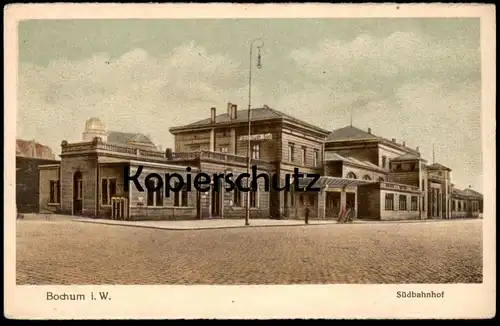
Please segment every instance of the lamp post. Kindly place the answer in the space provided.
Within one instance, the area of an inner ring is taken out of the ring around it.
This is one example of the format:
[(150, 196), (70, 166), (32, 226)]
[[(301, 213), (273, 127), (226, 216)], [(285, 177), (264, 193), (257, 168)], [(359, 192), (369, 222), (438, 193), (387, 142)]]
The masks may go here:
[[(260, 45), (257, 46), (258, 51), (257, 62), (257, 67), (259, 70), (262, 66), (261, 61), (261, 56), (260, 49), (264, 46), (264, 42), (262, 38), (257, 38), (252, 41), (250, 45), (249, 66), (249, 84), (248, 107), (248, 129), (247, 152), (247, 173), (250, 174), (251, 156), (251, 106), (252, 72), (252, 62), (253, 48), (256, 43), (260, 41)], [(250, 210), (250, 191), (248, 191), (246, 197), (246, 204), (245, 225), (247, 226), (251, 224), (249, 224)]]

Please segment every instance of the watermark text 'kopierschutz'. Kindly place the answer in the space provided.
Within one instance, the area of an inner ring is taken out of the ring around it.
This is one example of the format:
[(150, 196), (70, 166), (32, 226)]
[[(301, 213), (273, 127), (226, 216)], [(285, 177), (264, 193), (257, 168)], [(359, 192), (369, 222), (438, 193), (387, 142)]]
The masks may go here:
[[(236, 189), (242, 192), (257, 191), (257, 179), (264, 179), (264, 191), (268, 192), (272, 186), (273, 191), (290, 191), (292, 187), (291, 178), (293, 175), (293, 189), (296, 191), (318, 191), (321, 189), (313, 186), (320, 177), (320, 174), (300, 173), (298, 168), (294, 168), (294, 174), (285, 174), (285, 186), (279, 187), (279, 176), (273, 173), (271, 179), (267, 173), (257, 174), (257, 167), (252, 165), (252, 174), (246, 173), (240, 173), (233, 182), (234, 173), (216, 173), (211, 176), (206, 173), (197, 173), (194, 177), (189, 173), (193, 169), (186, 167), (186, 180), (184, 180), (184, 176), (178, 173), (166, 173), (163, 176), (157, 173), (151, 173), (146, 176), (144, 180), (146, 189), (151, 192), (160, 190), (164, 188), (166, 197), (170, 197), (170, 192), (178, 192), (184, 189), (191, 192), (193, 188), (200, 192), (207, 192), (211, 190), (213, 185), (214, 191), (219, 191), (220, 181), (223, 180), (226, 184), (223, 190), (230, 192)], [(139, 192), (144, 192), (144, 187), (139, 183), (139, 178), (142, 173), (143, 166), (139, 166), (134, 176), (130, 176), (130, 166), (125, 166), (124, 171), (124, 191), (128, 193), (130, 180), (132, 181)], [(310, 179), (309, 184), (304, 187), (300, 187), (300, 179), (305, 177)]]

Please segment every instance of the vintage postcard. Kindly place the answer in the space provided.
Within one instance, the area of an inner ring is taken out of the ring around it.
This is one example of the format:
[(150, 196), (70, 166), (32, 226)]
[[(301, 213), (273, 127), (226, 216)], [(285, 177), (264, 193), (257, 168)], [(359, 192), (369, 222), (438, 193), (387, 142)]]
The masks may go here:
[(496, 33), (494, 5), (424, 5), (220, 4), (82, 4), (12, 5), (5, 8), (5, 168), (4, 172), (5, 298), (6, 317), (14, 319), (327, 319), (490, 318), (496, 315), (495, 230), (496, 222), (495, 103)]

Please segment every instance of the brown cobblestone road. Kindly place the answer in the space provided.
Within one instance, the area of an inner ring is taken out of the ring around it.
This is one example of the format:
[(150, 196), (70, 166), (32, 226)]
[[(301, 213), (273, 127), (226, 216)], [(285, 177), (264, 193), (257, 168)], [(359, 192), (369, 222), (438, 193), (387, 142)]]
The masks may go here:
[(387, 283), (465, 283), (482, 282), (482, 220), (466, 220), (418, 223), (400, 223), (339, 225), (314, 225), (304, 226), (172, 231), (81, 223), (70, 221), (17, 221), (17, 284), (244, 284)]

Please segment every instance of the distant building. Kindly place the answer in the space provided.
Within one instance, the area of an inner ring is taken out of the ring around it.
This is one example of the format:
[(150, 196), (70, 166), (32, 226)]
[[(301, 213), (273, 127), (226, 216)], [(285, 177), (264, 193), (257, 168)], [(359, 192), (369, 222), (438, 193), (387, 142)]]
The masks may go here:
[[(186, 179), (188, 166), (192, 176), (201, 171), (210, 175), (232, 173), (233, 180), (247, 170), (247, 156), (249, 151), (251, 165), (256, 165), (259, 174), (276, 175), (280, 187), (284, 186), (285, 176), (294, 172), (295, 167), (302, 173), (315, 173), (321, 176), (315, 185), (321, 189), (317, 192), (306, 192), (293, 189), (286, 191), (265, 190), (263, 178), (259, 179), (257, 190), (249, 192), (250, 218), (301, 219), (307, 207), (311, 218), (336, 218), (341, 210), (353, 207), (358, 218), (384, 220), (413, 219), (440, 219), (460, 217), (477, 217), (479, 213), (478, 194), (457, 192), (451, 183), (451, 169), (438, 164), (428, 164), (418, 151), (398, 142), (374, 135), (369, 127), (366, 132), (350, 125), (330, 132), (267, 106), (251, 110), (251, 138), (248, 137), (248, 110), (237, 110), (236, 104), (228, 103), (226, 112), (217, 115), (216, 108), (210, 108), (210, 118), (169, 129), (175, 139), (175, 150), (160, 151), (147, 136), (137, 133), (119, 133), (106, 130), (105, 124), (95, 117), (86, 122), (81, 142), (71, 143), (61, 141), (61, 164), (40, 166), (40, 207), (69, 214), (122, 219), (165, 219), (244, 218), (247, 196), (239, 191), (226, 192), (223, 185), (217, 190), (211, 183), (207, 192), (189, 191), (185, 188), (166, 197), (163, 189), (139, 192), (130, 180), (127, 192), (124, 183), (124, 168), (128, 168), (132, 176), (141, 165), (144, 169), (138, 181), (144, 186), (146, 174), (155, 173), (160, 175), (178, 173)], [(55, 197), (53, 188), (58, 185), (61, 195)]]
[(85, 122), (85, 130), (82, 135), (82, 142), (91, 142), (96, 137), (100, 138), (102, 142), (123, 145), (150, 150), (156, 151), (157, 149), (155, 145), (148, 136), (138, 133), (127, 133), (115, 131), (107, 131), (105, 123), (97, 118), (91, 118)]
[(29, 157), (33, 158), (53, 160), (55, 159), (55, 155), (50, 147), (43, 145), (39, 143), (34, 140), (30, 141), (20, 139), (16, 139), (16, 156)]
[(16, 142), (16, 200), (17, 208), (19, 213), (33, 213), (39, 211), (39, 166), (48, 164), (59, 163), (56, 159), (52, 149), (33, 140), (32, 141), (17, 139)]

